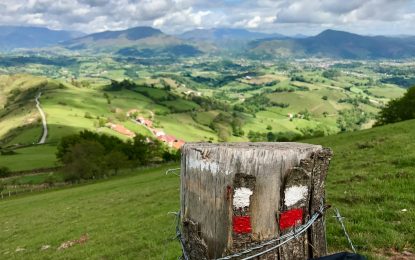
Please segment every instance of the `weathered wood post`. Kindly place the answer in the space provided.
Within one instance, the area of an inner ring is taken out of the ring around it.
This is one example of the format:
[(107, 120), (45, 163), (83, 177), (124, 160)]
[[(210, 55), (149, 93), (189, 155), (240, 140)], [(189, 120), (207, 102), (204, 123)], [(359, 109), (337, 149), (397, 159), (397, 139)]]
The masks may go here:
[[(321, 146), (297, 143), (223, 143), (219, 144), (201, 143), (187, 143), (182, 149), (181, 176), (181, 213), (182, 235), (186, 254), (189, 259), (215, 259), (231, 255), (259, 245), (263, 242), (283, 235), (293, 231), (299, 226), (309, 221), (310, 217), (320, 210), (325, 198), (324, 183), (332, 153)], [(324, 218), (320, 218), (304, 233), (275, 250), (263, 255), (258, 259), (306, 259), (327, 254), (326, 244)], [(241, 259), (276, 245), (272, 244), (231, 259)]]

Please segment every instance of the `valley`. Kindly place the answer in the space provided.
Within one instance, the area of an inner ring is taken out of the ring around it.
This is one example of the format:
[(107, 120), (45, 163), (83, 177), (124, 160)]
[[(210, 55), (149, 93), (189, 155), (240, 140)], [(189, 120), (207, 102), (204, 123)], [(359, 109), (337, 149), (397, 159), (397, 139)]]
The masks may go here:
[[(327, 185), (327, 200), (344, 214), (359, 252), (374, 259), (414, 252), (413, 226), (414, 212), (411, 206), (415, 203), (412, 188), (414, 184), (413, 120), (384, 126), (377, 126), (383, 109), (406, 95), (415, 83), (415, 48), (413, 37), (366, 36), (332, 30), (326, 30), (314, 36), (290, 36), (226, 28), (197, 29), (178, 34), (168, 34), (158, 29), (146, 26), (87, 34), (71, 31), (35, 30), (26, 36), (27, 29), (0, 28), (0, 86), (0, 190), (1, 218), (8, 219), (0, 225), (0, 259), (89, 258), (111, 259), (121, 255), (130, 259), (175, 259), (181, 254), (179, 246), (174, 239), (174, 216), (166, 215), (179, 209), (179, 179), (173, 174), (167, 176), (166, 171), (179, 167), (180, 147), (187, 142), (305, 142), (333, 148), (335, 154), (329, 173)], [(327, 219), (329, 252), (346, 251), (347, 243), (341, 229), (330, 215)], [(9, 41), (2, 45), (2, 41), (17, 35), (28, 41), (39, 34), (49, 35), (50, 41), (39, 41), (31, 48)], [(75, 243), (70, 249), (64, 246)]]

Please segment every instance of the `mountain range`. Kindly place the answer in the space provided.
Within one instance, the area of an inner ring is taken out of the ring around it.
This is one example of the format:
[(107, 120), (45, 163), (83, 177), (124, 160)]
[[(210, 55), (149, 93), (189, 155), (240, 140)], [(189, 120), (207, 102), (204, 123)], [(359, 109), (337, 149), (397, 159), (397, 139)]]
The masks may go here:
[(39, 48), (51, 46), (71, 39), (83, 36), (84, 34), (80, 32), (73, 31), (55, 30), (51, 30), (47, 28), (39, 27), (8, 26), (0, 26), (0, 51), (8, 51), (21, 48)]
[(115, 31), (107, 31), (85, 35), (79, 32), (65, 31), (57, 31), (39, 27), (0, 26), (0, 51), (8, 51), (19, 48), (43, 48), (56, 45), (67, 49), (80, 51), (87, 50), (96, 52), (107, 51), (125, 56), (129, 56), (150, 58), (154, 56), (196, 56), (205, 53), (213, 53), (234, 51), (242, 55), (246, 54), (252, 57), (296, 57), (324, 57), (354, 59), (395, 59), (415, 57), (415, 37), (411, 36), (399, 37), (373, 36), (366, 36), (335, 30), (327, 30), (315, 36), (288, 37), (280, 34), (269, 34), (239, 29), (221, 28), (192, 30), (179, 35), (168, 35), (157, 29), (150, 27), (137, 27)]
[(307, 56), (353, 59), (392, 59), (409, 58), (415, 56), (415, 37), (396, 37), (374, 36), (364, 36), (347, 32), (332, 30), (327, 30), (315, 36), (297, 39), (265, 39), (254, 41), (250, 43), (250, 52), (257, 54), (285, 57), (309, 57)]

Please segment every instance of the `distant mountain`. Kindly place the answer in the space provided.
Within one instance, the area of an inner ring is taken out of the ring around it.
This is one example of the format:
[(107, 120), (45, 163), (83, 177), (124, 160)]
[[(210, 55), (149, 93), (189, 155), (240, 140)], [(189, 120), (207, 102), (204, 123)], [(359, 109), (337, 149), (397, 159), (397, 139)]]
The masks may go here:
[(8, 51), (20, 48), (25, 48), (29, 49), (46, 47), (84, 35), (83, 33), (71, 31), (55, 30), (51, 30), (47, 28), (39, 27), (8, 26), (0, 26), (0, 51)]
[(289, 39), (271, 40), (267, 39), (254, 41), (250, 43), (251, 53), (258, 55), (272, 55), (288, 57), (297, 57), (312, 56), (337, 58), (358, 59), (378, 59), (383, 58), (390, 59), (415, 57), (415, 37), (409, 37), (405, 38), (399, 37), (371, 36), (364, 36), (346, 32), (331, 30), (326, 30), (318, 35), (301, 39)]
[(243, 29), (219, 28), (215, 28), (211, 29), (197, 29), (185, 32), (177, 37), (188, 40), (203, 41), (209, 41), (213, 42), (231, 40), (237, 40), (250, 41), (258, 39), (269, 38), (285, 38), (285, 36), (280, 34), (269, 34), (257, 32), (254, 32)]
[(93, 48), (106, 49), (119, 49), (129, 47), (151, 48), (168, 47), (166, 46), (182, 45), (183, 41), (175, 37), (167, 35), (157, 29), (150, 27), (135, 27), (124, 30), (114, 31), (106, 31), (92, 34), (65, 42), (62, 45), (69, 49), (89, 49)]
[(124, 30), (114, 31), (106, 31), (92, 34), (68, 41), (61, 45), (70, 50), (78, 50), (99, 51), (110, 52), (118, 55), (127, 57), (146, 58), (146, 59), (157, 56), (170, 57), (190, 57), (199, 55), (203, 53), (198, 46), (195, 46), (173, 36), (165, 34), (160, 30), (150, 27), (135, 27)]

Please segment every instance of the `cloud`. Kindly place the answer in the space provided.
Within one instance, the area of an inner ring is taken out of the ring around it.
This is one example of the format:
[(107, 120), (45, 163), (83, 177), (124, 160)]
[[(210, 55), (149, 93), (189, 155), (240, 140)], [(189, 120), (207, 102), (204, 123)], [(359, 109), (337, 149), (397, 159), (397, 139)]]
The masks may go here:
[(327, 24), (339, 24), (347, 22), (366, 20), (370, 20), (382, 22), (385, 21), (393, 21), (400, 20), (406, 11), (415, 12), (414, 10), (408, 10), (408, 5), (410, 4), (410, 0), (368, 0), (364, 1), (358, 0), (350, 0), (346, 1), (340, 0), (311, 0), (305, 1), (295, 0), (287, 1), (289, 0), (283, 2), (280, 9), (277, 12), (277, 23), (304, 23)]
[(22, 0), (16, 1), (0, 0), (0, 25), (31, 25), (46, 26), (53, 29), (67, 29), (88, 32), (123, 29), (135, 26), (153, 26), (169, 33), (177, 33), (196, 28), (227, 27), (243, 28), (267, 32), (277, 32), (291, 34), (300, 33), (313, 34), (327, 28), (331, 28), (349, 30), (361, 33), (377, 34), (400, 33), (412, 33), (412, 29), (415, 15), (415, 3), (411, 0), (275, 0), (252, 1), (248, 0)]

